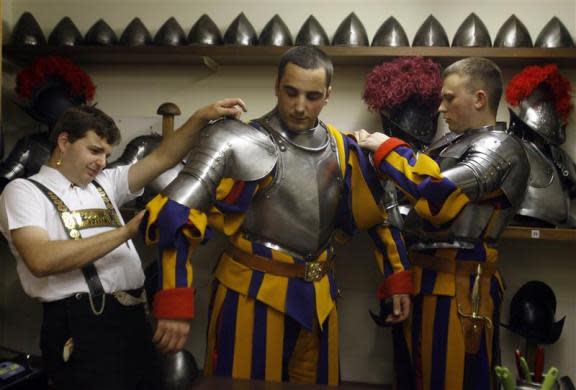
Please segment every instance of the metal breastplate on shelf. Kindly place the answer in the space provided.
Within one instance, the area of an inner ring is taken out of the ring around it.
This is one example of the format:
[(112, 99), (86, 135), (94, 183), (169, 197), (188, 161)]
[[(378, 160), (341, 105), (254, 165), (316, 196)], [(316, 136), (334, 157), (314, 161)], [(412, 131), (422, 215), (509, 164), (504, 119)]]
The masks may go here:
[(274, 249), (279, 249), (307, 260), (315, 258), (330, 242), (334, 227), (334, 223), (340, 194), (340, 183), (338, 158), (334, 140), (320, 122), (315, 128), (310, 143), (302, 142), (297, 144), (278, 128), (279, 122), (273, 118), (264, 118), (259, 122), (272, 136), (280, 152), (272, 183), (257, 194), (246, 214), (246, 219), (242, 227), (245, 237)]
[(532, 143), (527, 141), (523, 141), (523, 145), (529, 158), (531, 173), (525, 198), (518, 211), (517, 214), (541, 220), (554, 225), (560, 225), (564, 223), (568, 220), (570, 213), (570, 201), (568, 195), (562, 185), (558, 171), (550, 159), (549, 159)]

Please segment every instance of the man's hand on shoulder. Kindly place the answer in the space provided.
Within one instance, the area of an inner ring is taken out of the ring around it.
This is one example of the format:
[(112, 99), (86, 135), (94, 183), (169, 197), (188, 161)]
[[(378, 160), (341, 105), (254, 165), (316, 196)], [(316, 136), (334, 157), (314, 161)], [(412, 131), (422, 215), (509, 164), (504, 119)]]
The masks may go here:
[(190, 329), (190, 324), (188, 320), (159, 319), (157, 323), (156, 329), (153, 337), (153, 341), (161, 352), (166, 353), (174, 353), (180, 351), (184, 346), (187, 340)]
[(239, 119), (243, 112), (247, 112), (247, 107), (243, 100), (239, 98), (226, 98), (201, 108), (197, 110), (193, 116), (205, 123), (211, 120), (214, 120), (223, 117), (232, 117), (236, 119)]
[(375, 152), (379, 148), (381, 144), (388, 140), (391, 137), (389, 137), (383, 133), (379, 132), (370, 133), (363, 129), (354, 132), (354, 136), (358, 142), (359, 146), (371, 152)]

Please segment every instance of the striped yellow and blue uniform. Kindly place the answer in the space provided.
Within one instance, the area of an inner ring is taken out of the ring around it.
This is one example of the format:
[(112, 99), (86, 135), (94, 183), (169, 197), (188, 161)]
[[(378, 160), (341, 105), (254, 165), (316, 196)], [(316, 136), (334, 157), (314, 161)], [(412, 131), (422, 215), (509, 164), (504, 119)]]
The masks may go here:
[[(498, 250), (481, 239), (469, 249), (453, 248), (431, 249), (411, 252), (415, 296), (413, 300), (413, 312), (408, 321), (393, 330), (397, 380), (398, 389), (493, 389), (493, 367), (499, 360), (498, 333), (500, 305), (502, 299), (503, 283), (497, 271), (489, 280), (488, 293), (482, 297), (492, 320), (493, 327), (486, 327), (478, 352), (474, 354), (465, 353), (465, 342), (455, 300), (457, 285), (455, 274), (417, 266), (416, 258), (421, 255), (439, 262), (473, 262), (485, 263), (495, 266), (498, 260)], [(379, 172), (393, 181), (411, 203), (423, 221), (425, 229), (430, 232), (443, 232), (471, 200), (454, 183), (443, 177), (437, 162), (425, 154), (415, 154), (411, 148), (401, 140), (390, 138), (374, 154), (374, 164)], [(499, 210), (510, 206), (503, 194), (496, 193), (481, 198), (480, 202), (489, 202), (495, 209), (492, 218), (496, 217)], [(464, 279), (465, 288), (471, 291), (474, 279), (474, 274)]]
[[(278, 381), (289, 379), (294, 381), (324, 383), (335, 385), (339, 382), (338, 344), (338, 326), (335, 302), (337, 293), (336, 283), (331, 272), (316, 282), (264, 273), (250, 268), (224, 253), (215, 268), (215, 279), (211, 304), (205, 365), (205, 374)], [(209, 237), (212, 228), (229, 236), (230, 244), (245, 253), (253, 254), (280, 262), (300, 263), (304, 260), (247, 240), (243, 235), (240, 228), (253, 197), (273, 180), (274, 171), (267, 178), (253, 182), (243, 182), (225, 178), (220, 182), (212, 208), (206, 213), (186, 207), (160, 195), (147, 204), (146, 240), (150, 244), (157, 244), (161, 253), (161, 290), (155, 295), (154, 312), (158, 318), (191, 318), (193, 314), (193, 254), (195, 247)], [(345, 240), (359, 229), (367, 230), (374, 241), (377, 263), (384, 277), (380, 290), (384, 296), (411, 292), (411, 279), (405, 246), (400, 231), (383, 223), (387, 215), (378, 204), (383, 192), (378, 178), (366, 157), (352, 138), (344, 136), (335, 128), (328, 126), (329, 132), (335, 141), (344, 184), (334, 223), (338, 239)], [(329, 247), (315, 260), (324, 261), (331, 258), (333, 249)]]

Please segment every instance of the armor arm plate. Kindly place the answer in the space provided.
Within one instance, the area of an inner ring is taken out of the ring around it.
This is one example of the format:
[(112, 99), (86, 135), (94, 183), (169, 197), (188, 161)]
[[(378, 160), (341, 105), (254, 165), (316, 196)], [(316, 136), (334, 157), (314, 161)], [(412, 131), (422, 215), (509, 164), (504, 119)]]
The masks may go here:
[(517, 139), (509, 135), (492, 133), (476, 140), (470, 146), (460, 161), (453, 167), (443, 171), (442, 175), (461, 188), (466, 195), (472, 200), (482, 199), (487, 195), (500, 189), (514, 207), (518, 207), (524, 198), (530, 169), (526, 154), (522, 146)]
[(487, 154), (483, 151), (478, 151), (474, 150), (466, 154), (463, 160), (453, 167), (441, 173), (443, 176), (451, 181), (463, 191), (472, 201), (480, 199), (486, 194), (493, 192), (500, 188), (500, 184), (507, 173), (509, 169), (509, 164), (503, 159), (495, 153)]
[(215, 197), (215, 192), (218, 185), (223, 178), (230, 178), (243, 181), (252, 181), (261, 179), (271, 172), (277, 161), (277, 153), (275, 145), (267, 135), (237, 120), (227, 119), (222, 119), (208, 126), (202, 130), (198, 143), (191, 149), (186, 165), (178, 175), (161, 193), (172, 200), (185, 206), (203, 211), (208, 209)]

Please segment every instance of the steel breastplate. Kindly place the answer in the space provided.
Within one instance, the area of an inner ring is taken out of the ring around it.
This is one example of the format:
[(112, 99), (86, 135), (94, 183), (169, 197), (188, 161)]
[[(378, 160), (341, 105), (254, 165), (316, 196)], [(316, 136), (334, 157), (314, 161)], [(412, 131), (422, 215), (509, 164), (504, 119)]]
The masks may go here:
[(550, 159), (549, 159), (533, 144), (527, 141), (523, 141), (523, 145), (528, 156), (530, 164), (531, 172), (526, 195), (517, 214), (541, 220), (554, 225), (560, 225), (566, 222), (570, 214), (569, 197), (562, 185), (558, 171)]
[(281, 134), (268, 126), (266, 128), (271, 134), (280, 151), (272, 183), (257, 194), (246, 214), (246, 218), (242, 227), (245, 237), (274, 249), (280, 249), (307, 260), (315, 258), (329, 244), (334, 228), (334, 222), (340, 195), (340, 183), (338, 158), (334, 141), (323, 125), (319, 124), (315, 131), (324, 132), (326, 141), (312, 150), (287, 141)]

